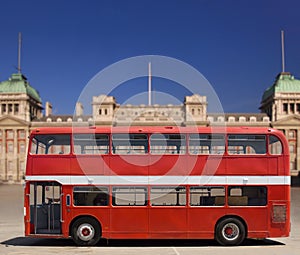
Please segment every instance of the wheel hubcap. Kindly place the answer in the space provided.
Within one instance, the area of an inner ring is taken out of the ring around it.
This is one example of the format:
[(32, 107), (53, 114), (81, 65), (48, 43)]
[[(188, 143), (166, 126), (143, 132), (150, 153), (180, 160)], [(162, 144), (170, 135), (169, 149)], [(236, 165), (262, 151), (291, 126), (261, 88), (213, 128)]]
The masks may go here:
[(229, 223), (227, 224), (223, 227), (222, 234), (225, 239), (229, 241), (232, 241), (238, 238), (239, 234), (240, 233), (239, 228), (236, 224), (232, 223)]
[(78, 227), (77, 231), (77, 235), (80, 239), (84, 241), (88, 241), (92, 239), (94, 237), (95, 233), (95, 231), (92, 225), (85, 223), (86, 224), (82, 224)]

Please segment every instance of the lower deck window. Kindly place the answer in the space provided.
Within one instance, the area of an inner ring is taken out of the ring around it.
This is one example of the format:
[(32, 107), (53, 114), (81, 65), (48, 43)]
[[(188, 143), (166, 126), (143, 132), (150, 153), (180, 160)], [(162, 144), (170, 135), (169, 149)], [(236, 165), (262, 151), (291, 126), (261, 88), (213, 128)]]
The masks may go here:
[(186, 204), (186, 188), (184, 187), (152, 187), (151, 190), (150, 197), (151, 205), (154, 206), (185, 206)]
[(225, 204), (225, 188), (223, 187), (191, 187), (190, 190), (190, 205), (193, 206), (224, 206)]
[(262, 186), (237, 186), (233, 187), (229, 187), (228, 205), (233, 206), (265, 206), (267, 203), (267, 188)]
[(107, 206), (109, 201), (108, 188), (106, 187), (98, 187), (94, 186), (90, 187), (80, 186), (78, 186), (73, 188), (73, 202), (75, 206)]
[(113, 190), (113, 205), (118, 206), (142, 206), (147, 205), (147, 188), (145, 187), (114, 187)]

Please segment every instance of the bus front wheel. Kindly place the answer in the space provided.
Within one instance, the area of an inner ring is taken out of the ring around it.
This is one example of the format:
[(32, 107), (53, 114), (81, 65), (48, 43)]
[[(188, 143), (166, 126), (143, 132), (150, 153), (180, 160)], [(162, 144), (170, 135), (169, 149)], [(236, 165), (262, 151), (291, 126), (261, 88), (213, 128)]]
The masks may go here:
[(222, 245), (237, 245), (241, 244), (244, 240), (246, 236), (246, 232), (244, 224), (238, 219), (236, 218), (227, 218), (222, 220), (217, 224), (215, 232), (215, 238), (218, 243)]
[(92, 246), (96, 245), (99, 241), (101, 237), (101, 229), (99, 224), (98, 221), (93, 218), (87, 217), (83, 217), (78, 219), (72, 224), (71, 233), (72, 238), (75, 243), (80, 246)]

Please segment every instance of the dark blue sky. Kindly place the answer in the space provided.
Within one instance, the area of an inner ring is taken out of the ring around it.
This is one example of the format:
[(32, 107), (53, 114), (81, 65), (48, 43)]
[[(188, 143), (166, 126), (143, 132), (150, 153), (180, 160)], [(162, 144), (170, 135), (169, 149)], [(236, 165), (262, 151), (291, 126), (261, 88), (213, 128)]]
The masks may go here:
[[(300, 20), (299, 16), (300, 2), (296, 0), (272, 0), (267, 1), (259, 0), (194, 0), (181, 1), (171, 0), (132, 1), (96, 0), (83, 1), (75, 0), (66, 1), (58, 0), (45, 1), (35, 0), (0, 0), (0, 80), (6, 80), (16, 69), (18, 32), (22, 32), (23, 38), (22, 70), (32, 85), (40, 92), (43, 102), (51, 101), (55, 114), (72, 114), (75, 103), (84, 87), (91, 78), (104, 68), (125, 58), (142, 55), (160, 55), (172, 57), (188, 63), (204, 75), (212, 85), (219, 97), (225, 112), (257, 112), (263, 91), (273, 83), (276, 76), (281, 70), (281, 46), (280, 31), (285, 30), (286, 70), (300, 78)], [(118, 102), (123, 102), (134, 93), (134, 88), (121, 90), (116, 90), (114, 95)], [(163, 81), (153, 79), (153, 88), (158, 91)], [(142, 87), (147, 90), (147, 79), (138, 79)]]

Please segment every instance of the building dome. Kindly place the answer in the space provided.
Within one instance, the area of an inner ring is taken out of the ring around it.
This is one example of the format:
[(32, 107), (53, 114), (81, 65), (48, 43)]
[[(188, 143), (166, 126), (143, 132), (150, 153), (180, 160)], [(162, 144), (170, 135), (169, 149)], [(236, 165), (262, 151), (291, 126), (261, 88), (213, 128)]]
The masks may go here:
[(272, 96), (277, 92), (291, 92), (295, 93), (296, 92), (300, 92), (300, 80), (293, 78), (295, 77), (288, 72), (283, 72), (279, 74), (278, 74), (275, 81), (273, 85), (268, 88), (264, 91), (262, 99), (263, 101)]
[(41, 97), (40, 96), (37, 90), (32, 87), (27, 80), (27, 78), (23, 75), (19, 73), (15, 74), (12, 74), (10, 78), (8, 80), (0, 82), (0, 93), (13, 93), (11, 94), (20, 93), (24, 93), (26, 94), (37, 101), (37, 102), (42, 103)]

